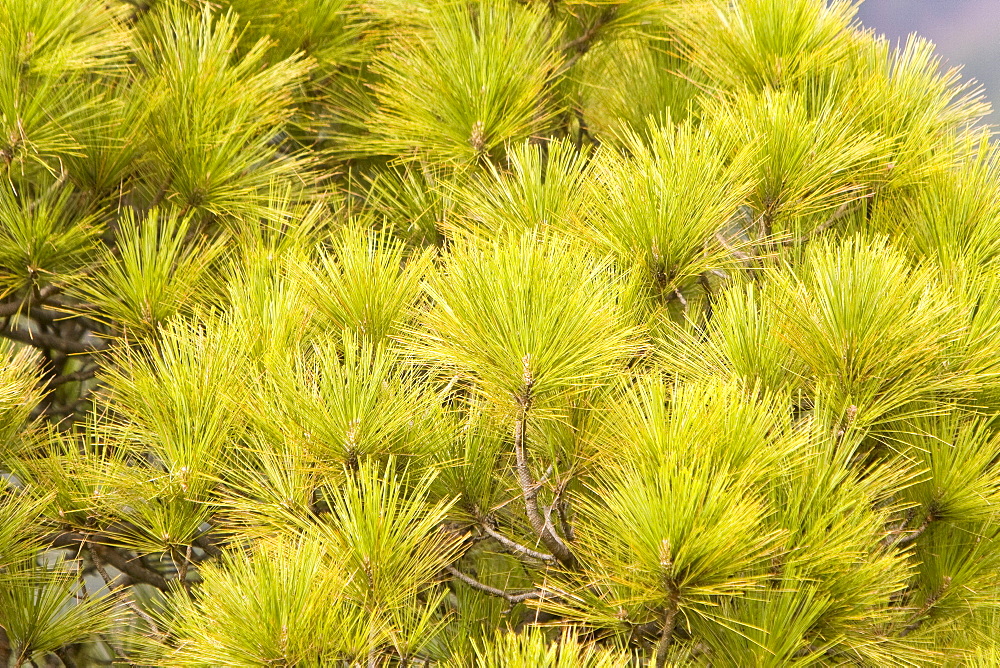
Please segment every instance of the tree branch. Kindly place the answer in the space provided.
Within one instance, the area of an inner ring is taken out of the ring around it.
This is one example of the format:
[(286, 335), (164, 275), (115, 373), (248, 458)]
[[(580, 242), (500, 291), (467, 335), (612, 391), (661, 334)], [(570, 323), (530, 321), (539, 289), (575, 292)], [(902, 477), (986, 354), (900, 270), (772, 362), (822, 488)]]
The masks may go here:
[(667, 661), (670, 646), (672, 645), (675, 628), (678, 609), (679, 596), (676, 590), (672, 588), (667, 609), (665, 612), (663, 625), (659, 641), (657, 645), (655, 660), (655, 664), (656, 668), (665, 668)]
[(536, 590), (515, 594), (510, 593), (498, 588), (487, 585), (469, 576), (452, 566), (447, 566), (446, 569), (452, 576), (460, 580), (474, 589), (492, 596), (503, 598), (513, 605), (528, 600), (543, 598), (544, 593)]
[(685, 317), (688, 315), (689, 309), (688, 302), (684, 295), (679, 287), (674, 287), (673, 294), (678, 300), (681, 304), (683, 313)]
[(722, 246), (739, 261), (746, 261), (752, 259), (751, 255), (739, 250), (732, 246), (721, 231), (715, 233), (715, 238), (720, 244)]
[[(28, 298), (17, 301), (4, 303), (0, 304), (0, 317), (5, 317), (17, 314), (24, 308), (28, 307), (33, 300), (30, 295)], [(54, 285), (48, 285), (37, 292), (37, 296), (38, 300), (43, 301), (57, 294), (61, 291), (61, 287)]]
[(70, 654), (68, 649), (65, 647), (61, 647), (55, 651), (56, 656), (61, 660), (66, 668), (79, 668), (77, 663)]
[(485, 522), (481, 522), (481, 526), (485, 533), (496, 540), (514, 553), (521, 554), (528, 557), (545, 562), (555, 562), (556, 558), (552, 555), (533, 550), (516, 542), (494, 530)]
[(785, 240), (781, 243), (785, 246), (801, 245), (807, 242), (813, 237), (818, 235), (830, 228), (837, 222), (850, 213), (852, 205), (857, 202), (869, 199), (874, 196), (874, 193), (869, 193), (860, 198), (848, 201), (841, 204), (831, 217), (819, 225), (812, 231), (797, 238)]
[(10, 664), (11, 649), (7, 635), (3, 628), (0, 628), (0, 666), (6, 666)]
[(98, 352), (106, 348), (107, 344), (91, 344), (62, 338), (54, 335), (37, 332), (31, 332), (9, 327), (0, 330), (0, 336), (39, 348), (52, 349), (69, 354), (77, 354)]
[(89, 537), (75, 532), (64, 532), (54, 537), (51, 541), (52, 547), (78, 547), (81, 543), (86, 545), (95, 559), (95, 566), (98, 560), (110, 565), (130, 577), (133, 581), (148, 584), (163, 591), (169, 591), (170, 587), (166, 579), (157, 572), (143, 566), (137, 557), (127, 557), (114, 548), (94, 541), (94, 536)]
[(907, 532), (905, 526), (909, 521), (904, 522), (903, 526), (889, 533), (882, 541), (883, 547), (888, 548), (904, 546), (910, 544), (926, 531), (928, 527), (934, 518), (934, 513), (931, 509), (926, 515), (921, 524), (914, 530)]
[(102, 578), (111, 591), (117, 592), (127, 605), (135, 611), (138, 616), (144, 620), (155, 634), (162, 637), (164, 635), (160, 630), (151, 616), (141, 608), (125, 587), (114, 585), (104, 567), (100, 556), (101, 552), (100, 548), (105, 547), (91, 542), (85, 538), (87, 545), (91, 549), (91, 554), (94, 564)]
[(514, 436), (514, 443), (517, 477), (524, 501), (528, 520), (544, 545), (548, 548), (552, 555), (564, 565), (571, 568), (575, 566), (575, 557), (569, 549), (547, 525), (539, 510), (537, 499), (539, 487), (531, 475), (525, 448), (525, 436), (526, 418), (529, 402), (525, 401), (522, 405), (521, 413), (515, 423)]
[(584, 53), (589, 50), (592, 40), (603, 27), (613, 19), (617, 12), (617, 8), (609, 8), (602, 13), (602, 15), (579, 36), (562, 44), (560, 48), (565, 51), (574, 50), (580, 53)]
[(49, 387), (55, 387), (69, 382), (89, 380), (95, 376), (99, 370), (98, 367), (92, 367), (88, 369), (82, 369), (75, 372), (60, 375), (53, 378), (48, 382)]
[(208, 556), (216, 558), (221, 556), (223, 553), (221, 549), (211, 542), (210, 538), (206, 534), (193, 539), (193, 544), (203, 550)]
[(926, 621), (926, 615), (930, 610), (941, 598), (951, 586), (952, 578), (946, 575), (942, 581), (942, 585), (932, 594), (928, 597), (921, 609), (911, 618), (911, 622), (901, 631), (900, 636), (904, 637), (916, 630)]

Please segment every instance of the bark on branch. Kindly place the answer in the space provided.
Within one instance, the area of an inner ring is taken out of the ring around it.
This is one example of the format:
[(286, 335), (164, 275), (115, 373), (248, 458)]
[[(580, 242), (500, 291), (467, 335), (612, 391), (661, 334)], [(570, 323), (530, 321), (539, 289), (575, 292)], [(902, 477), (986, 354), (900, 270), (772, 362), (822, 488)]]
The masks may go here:
[(544, 594), (543, 592), (536, 590), (515, 594), (485, 584), (460, 571), (453, 566), (449, 566), (445, 569), (454, 577), (468, 585), (474, 589), (489, 595), (505, 599), (512, 605), (529, 600), (542, 598)]
[(673, 590), (670, 595), (668, 605), (664, 615), (664, 620), (660, 637), (656, 650), (655, 663), (656, 668), (665, 668), (669, 653), (669, 649), (673, 642), (674, 633), (676, 626), (676, 619), (678, 611), (679, 597), (677, 591)]
[(950, 588), (952, 580), (950, 576), (945, 576), (940, 587), (932, 594), (927, 598), (924, 604), (918, 612), (911, 618), (911, 622), (901, 631), (900, 637), (904, 637), (917, 630), (927, 619), (927, 615), (930, 611), (947, 592)]
[(851, 212), (852, 206), (857, 202), (866, 200), (874, 196), (874, 193), (870, 193), (860, 198), (842, 203), (829, 219), (823, 222), (812, 231), (797, 238), (791, 239), (787, 239), (781, 243), (785, 246), (792, 246), (804, 244), (814, 237), (825, 231)]
[[(0, 317), (5, 317), (14, 315), (29, 307), (34, 300), (30, 297), (17, 301), (4, 303), (0, 304)], [(37, 292), (37, 299), (43, 302), (61, 291), (60, 287), (53, 285), (48, 285)]]
[(54, 335), (37, 332), (32, 332), (8, 326), (0, 330), (0, 336), (39, 348), (56, 350), (68, 354), (78, 354), (98, 352), (106, 348), (107, 344), (94, 344), (71, 340)]
[(501, 534), (488, 525), (486, 522), (482, 522), (480, 526), (486, 534), (514, 553), (523, 555), (533, 559), (549, 563), (557, 561), (553, 555), (539, 552), (520, 544)]
[(551, 525), (542, 515), (539, 508), (537, 499), (540, 485), (536, 482), (531, 474), (526, 452), (526, 428), (527, 402), (525, 402), (515, 424), (514, 435), (514, 442), (517, 476), (518, 483), (521, 489), (528, 519), (532, 527), (539, 537), (541, 541), (556, 559), (565, 566), (569, 568), (575, 567), (576, 561), (571, 551), (551, 529)]
[(883, 547), (888, 548), (906, 546), (914, 541), (925, 532), (934, 519), (934, 513), (932, 509), (927, 514), (919, 526), (912, 531), (908, 531), (905, 526), (909, 521), (904, 522), (904, 526), (889, 533), (882, 541)]
[(157, 635), (163, 637), (163, 634), (151, 616), (142, 609), (131, 595), (130, 591), (126, 587), (119, 585), (115, 585), (113, 581), (109, 576), (105, 569), (100, 556), (101, 552), (99, 548), (105, 546), (99, 546), (91, 542), (87, 541), (87, 545), (90, 549), (92, 558), (95, 566), (105, 583), (112, 592), (116, 592), (129, 607), (141, 618), (149, 625), (150, 629)]
[(52, 547), (67, 547), (78, 548), (83, 545), (90, 549), (93, 556), (101, 562), (109, 564), (131, 578), (133, 582), (145, 583), (164, 591), (169, 591), (170, 587), (167, 580), (157, 572), (145, 567), (137, 557), (129, 557), (112, 547), (98, 542), (94, 542), (94, 536), (87, 536), (74, 532), (64, 532), (54, 537), (51, 542)]

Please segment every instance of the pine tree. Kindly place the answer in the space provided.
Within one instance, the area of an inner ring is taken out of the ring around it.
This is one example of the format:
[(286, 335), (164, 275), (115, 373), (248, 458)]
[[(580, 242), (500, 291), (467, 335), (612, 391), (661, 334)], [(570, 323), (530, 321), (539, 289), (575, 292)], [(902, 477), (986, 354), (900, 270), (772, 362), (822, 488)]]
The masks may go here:
[(0, 665), (558, 667), (1000, 666), (1000, 164), (982, 94), (917, 36), (896, 48), (858, 23), (850, 0), (0, 0)]

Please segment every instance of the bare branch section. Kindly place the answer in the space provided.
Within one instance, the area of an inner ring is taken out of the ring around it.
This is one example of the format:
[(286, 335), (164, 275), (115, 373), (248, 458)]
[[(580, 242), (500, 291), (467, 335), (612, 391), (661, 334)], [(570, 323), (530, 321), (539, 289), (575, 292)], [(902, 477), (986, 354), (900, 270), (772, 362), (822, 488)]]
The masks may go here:
[(74, 372), (57, 376), (51, 379), (47, 384), (51, 387), (55, 387), (70, 382), (89, 380), (95, 377), (99, 370), (99, 367), (91, 367)]
[(940, 587), (926, 599), (924, 604), (913, 616), (910, 623), (900, 632), (900, 637), (905, 637), (918, 629), (927, 619), (927, 615), (930, 611), (947, 592), (951, 588), (952, 577), (945, 576)]
[(671, 592), (667, 609), (665, 612), (663, 625), (656, 651), (655, 660), (655, 664), (656, 668), (664, 668), (667, 664), (669, 649), (672, 645), (679, 605), (679, 594), (674, 588)]
[(213, 543), (208, 535), (204, 535), (194, 539), (193, 544), (201, 549), (210, 557), (220, 557), (223, 553), (221, 549)]
[(519, 415), (514, 427), (514, 443), (517, 479), (521, 489), (528, 520), (541, 541), (556, 559), (568, 568), (575, 568), (576, 560), (572, 552), (554, 531), (551, 522), (547, 521), (540, 511), (537, 500), (540, 484), (536, 482), (530, 470), (526, 450), (526, 433), (527, 417), (531, 403), (531, 390), (534, 383), (529, 366), (530, 358), (526, 355), (523, 361), (525, 388), (524, 395), (519, 400), (521, 406)]
[(514, 553), (523, 555), (533, 559), (549, 563), (557, 561), (553, 555), (539, 552), (520, 544), (501, 534), (488, 525), (484, 521), (480, 526), (486, 534), (496, 540), (502, 545)]
[(814, 237), (824, 232), (850, 213), (854, 204), (868, 199), (874, 196), (872, 192), (860, 198), (842, 203), (830, 218), (825, 221), (815, 228), (812, 232), (796, 238), (784, 240), (782, 244), (786, 246), (791, 246), (804, 244)]
[(739, 261), (747, 261), (753, 259), (751, 255), (739, 250), (733, 246), (721, 231), (715, 234), (715, 238), (723, 248), (724, 248)]
[(911, 530), (907, 530), (905, 525), (909, 523), (910, 518), (903, 522), (903, 526), (891, 532), (881, 541), (884, 548), (900, 547), (908, 545), (914, 541), (925, 532), (934, 519), (934, 515), (933, 511), (929, 511), (924, 518), (920, 525), (915, 529)]
[(573, 53), (563, 66), (563, 70), (569, 70), (583, 55), (589, 51), (594, 41), (602, 29), (616, 17), (617, 13), (617, 8), (613, 7), (604, 11), (600, 17), (592, 24), (579, 36), (561, 45), (562, 50)]
[(0, 330), (0, 336), (35, 347), (45, 349), (50, 349), (69, 354), (80, 354), (97, 352), (105, 349), (107, 345), (80, 342), (41, 332), (32, 332), (8, 326)]
[(141, 608), (132, 596), (129, 590), (122, 586), (118, 585), (116, 586), (104, 567), (101, 556), (102, 551), (100, 546), (85, 540), (88, 548), (89, 546), (95, 567), (110, 590), (116, 592), (127, 605), (141, 618), (149, 625), (150, 630), (157, 635), (162, 637), (164, 635), (150, 615)]
[(0, 303), (0, 317), (8, 317), (19, 313), (29, 308), (32, 303), (36, 301), (44, 301), (60, 292), (61, 288), (54, 285), (49, 285), (37, 291), (35, 298), (29, 297), (26, 299), (10, 302)]
[(115, 548), (94, 541), (95, 537), (73, 532), (64, 532), (54, 537), (51, 542), (52, 547), (68, 547), (77, 548), (81, 545), (85, 545), (96, 559), (108, 564), (130, 577), (133, 581), (150, 585), (164, 591), (168, 591), (170, 587), (167, 580), (157, 572), (145, 567), (137, 557), (131, 557), (127, 556)]
[(514, 594), (485, 584), (460, 571), (453, 566), (449, 566), (445, 569), (454, 577), (480, 592), (507, 600), (512, 605), (523, 602), (528, 600), (539, 599), (545, 596), (543, 592), (536, 590)]

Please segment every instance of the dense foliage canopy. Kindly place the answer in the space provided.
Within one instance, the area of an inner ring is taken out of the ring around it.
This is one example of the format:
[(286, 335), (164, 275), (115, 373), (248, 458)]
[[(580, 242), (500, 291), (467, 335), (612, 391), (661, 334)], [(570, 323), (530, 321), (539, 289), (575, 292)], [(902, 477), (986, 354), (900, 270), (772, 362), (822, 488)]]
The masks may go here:
[(982, 119), (989, 105), (919, 37), (895, 47), (858, 25), (848, 0), (0, 0), (0, 665), (589, 667), (1000, 666), (1000, 156)]

